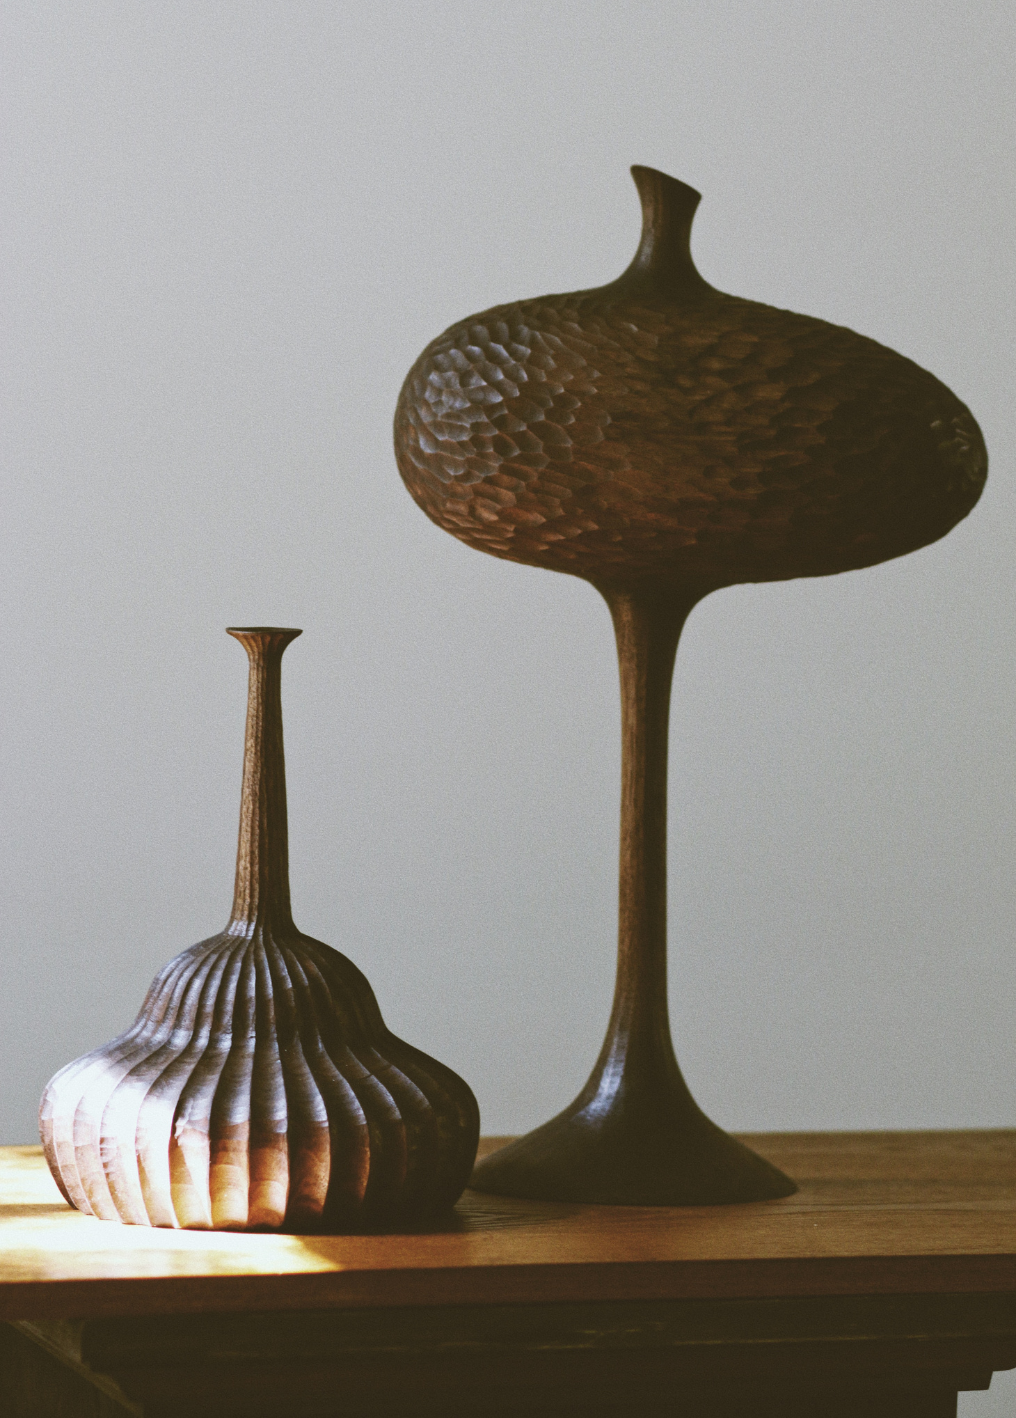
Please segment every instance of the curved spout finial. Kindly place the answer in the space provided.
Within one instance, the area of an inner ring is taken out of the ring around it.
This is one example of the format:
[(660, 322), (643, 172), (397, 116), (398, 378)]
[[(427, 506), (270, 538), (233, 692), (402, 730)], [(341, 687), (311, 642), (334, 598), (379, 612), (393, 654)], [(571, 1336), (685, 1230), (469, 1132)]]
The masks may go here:
[(642, 237), (634, 259), (621, 278), (629, 285), (636, 281), (653, 285), (653, 289), (682, 288), (707, 285), (694, 266), (690, 248), (691, 225), (702, 195), (692, 187), (655, 169), (635, 164), (631, 172), (639, 192), (643, 215)]

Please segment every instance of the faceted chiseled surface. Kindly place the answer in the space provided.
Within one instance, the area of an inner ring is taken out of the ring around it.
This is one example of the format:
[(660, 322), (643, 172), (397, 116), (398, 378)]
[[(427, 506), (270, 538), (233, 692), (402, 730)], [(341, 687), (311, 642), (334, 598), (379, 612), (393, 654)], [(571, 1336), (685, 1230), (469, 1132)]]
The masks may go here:
[(682, 297), (624, 291), (624, 277), (610, 287), (507, 304), (454, 325), (427, 347), (406, 378), (395, 418), (399, 469), (413, 497), (434, 521), (468, 544), (496, 555), (600, 580), (663, 574), (709, 585), (835, 572), (879, 562), (939, 538), (973, 506), (986, 477), (986, 455), (978, 427), (968, 410), (940, 381), (904, 357), (847, 329), (701, 287)]
[(899, 556), (944, 536), (976, 504), (988, 462), (979, 430), (969, 411), (943, 384), (909, 360), (845, 328), (719, 293), (702, 280), (691, 258), (690, 231), (700, 194), (663, 173), (639, 165), (631, 170), (644, 208), (641, 241), (629, 268), (607, 287), (501, 305), (456, 324), (428, 346), (405, 379), (394, 421), (399, 471), (416, 501), (438, 525), (478, 550), (584, 577), (603, 593), (614, 619), (621, 676), (622, 740), (618, 975), (608, 1034), (589, 1080), (572, 1104), (547, 1123), (477, 1164), (473, 1188), (527, 1198), (628, 1205), (716, 1204), (786, 1197), (795, 1183), (716, 1128), (693, 1102), (672, 1052), (666, 999), (666, 777), (670, 678), (681, 625), (696, 602), (721, 585), (841, 572)]
[(293, 930), (276, 939), (260, 927), (230, 930), (186, 950), (156, 977), (134, 1025), (117, 1039), (67, 1066), (51, 1080), (42, 1101), (41, 1130), (49, 1166), (70, 1203), (89, 1215), (147, 1225), (225, 1229), (340, 1229), (419, 1218), (452, 1206), (466, 1183), (476, 1150), (480, 1118), (470, 1089), (451, 1070), (399, 1040), (385, 1028), (370, 985), (342, 954)]

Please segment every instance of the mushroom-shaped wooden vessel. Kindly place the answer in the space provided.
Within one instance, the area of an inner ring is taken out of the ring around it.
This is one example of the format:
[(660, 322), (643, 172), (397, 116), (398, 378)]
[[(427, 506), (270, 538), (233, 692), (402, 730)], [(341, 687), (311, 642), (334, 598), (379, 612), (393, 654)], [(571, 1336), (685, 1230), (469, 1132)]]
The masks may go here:
[(387, 1031), (369, 983), (347, 957), (296, 930), (291, 913), (280, 682), (282, 654), (299, 629), (251, 628), (229, 630), (247, 649), (250, 667), (239, 842), (233, 910), (225, 931), (182, 952), (156, 976), (133, 1027), (111, 1042), (63, 1068), (47, 1085), (39, 1114), (43, 1146), (54, 1177), (70, 1204), (103, 1219), (166, 1227), (292, 1231), (376, 1229), (417, 1223), (452, 1207), (466, 1183), (478, 1143), (479, 1115), (472, 1091), (456, 1074)]
[(968, 409), (935, 377), (900, 355), (845, 328), (721, 293), (699, 276), (690, 256), (690, 229), (700, 194), (658, 171), (632, 168), (643, 203), (643, 232), (634, 261), (617, 280), (600, 288), (503, 304), (455, 324), (425, 349), (406, 378), (394, 420), (398, 468), (412, 496), (432, 520), (465, 543), (497, 556), (583, 576), (602, 592), (613, 615), (621, 669), (622, 757), (619, 966), (613, 1011), (600, 1060), (580, 1097), (557, 1118), (478, 1164), (471, 1186), (521, 1196), (636, 1204), (708, 1203), (778, 1196), (795, 1189), (788, 1179), (711, 1124), (697, 1108), (678, 1070), (670, 1039), (666, 986), (666, 768), (670, 686), (679, 633), (693, 605), (722, 585), (836, 573), (877, 563), (934, 542), (972, 509), (986, 478), (986, 455), (979, 429)]

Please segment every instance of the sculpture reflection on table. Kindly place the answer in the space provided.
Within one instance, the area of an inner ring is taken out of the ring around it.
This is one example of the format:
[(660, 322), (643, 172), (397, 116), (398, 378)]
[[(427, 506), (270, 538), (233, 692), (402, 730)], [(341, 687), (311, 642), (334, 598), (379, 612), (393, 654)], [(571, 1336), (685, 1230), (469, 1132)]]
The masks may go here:
[(338, 1231), (396, 1229), (448, 1212), (466, 1184), (479, 1141), (479, 1114), (472, 1091), (452, 1070), (395, 1037), (385, 1026), (371, 987), (352, 960), (297, 930), (291, 913), (281, 698), (281, 656), (300, 630), (254, 626), (230, 631), (249, 656), (248, 702), (234, 903), (226, 930), (178, 954), (156, 977), (133, 1026), (113, 1041), (69, 1064), (50, 1080), (43, 1097), (39, 1124), (48, 1164), (65, 1198), (82, 1212), (141, 1225), (223, 1230)]
[(563, 1114), (477, 1164), (470, 1185), (483, 1190), (533, 1198), (639, 1204), (714, 1204), (782, 1196), (795, 1190), (788, 1178), (711, 1123), (694, 1102), (680, 1074), (671, 1044), (666, 991), (666, 776), (670, 687), (678, 639), (689, 612), (706, 594), (725, 585), (829, 574), (872, 565), (934, 542), (971, 510), (984, 484), (987, 463), (981, 434), (970, 412), (938, 379), (895, 352), (842, 327), (717, 292), (698, 274), (690, 255), (690, 228), (700, 194), (660, 172), (634, 167), (643, 209), (643, 235), (633, 262), (617, 280), (601, 288), (504, 304), (457, 323), (428, 345), (405, 379), (394, 421), (397, 464), (410, 493), (433, 521), (469, 545), (507, 559), (563, 571), (589, 580), (605, 597), (614, 621), (621, 674), (622, 766), (618, 974), (613, 1008), (602, 1053), (584, 1090)]

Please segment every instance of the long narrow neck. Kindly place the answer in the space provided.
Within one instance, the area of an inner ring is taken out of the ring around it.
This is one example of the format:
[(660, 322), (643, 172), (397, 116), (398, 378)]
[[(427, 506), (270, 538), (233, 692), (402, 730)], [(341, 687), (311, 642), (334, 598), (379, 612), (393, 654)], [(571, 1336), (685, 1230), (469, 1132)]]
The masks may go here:
[(667, 999), (667, 788), (669, 711), (672, 678), (678, 641), (686, 618), (703, 592), (641, 586), (631, 590), (602, 590), (613, 617), (617, 642), (621, 687), (622, 735), (618, 964), (614, 1003), (604, 1051), (631, 1068), (634, 1054), (669, 1071), (674, 1065)]
[(288, 836), (281, 696), (281, 659), (285, 648), (301, 631), (275, 628), (230, 629), (228, 633), (241, 642), (249, 656), (249, 681), (239, 833), (234, 898), (229, 928), (271, 924), (276, 929), (292, 927), (288, 866)]

